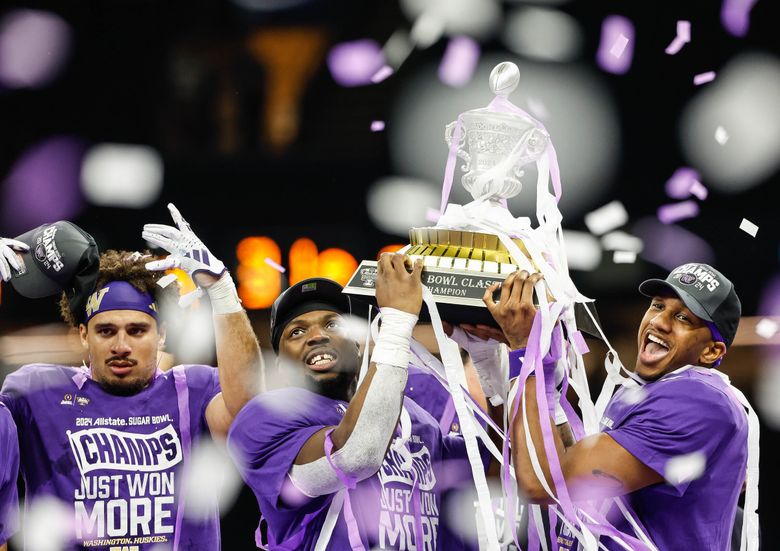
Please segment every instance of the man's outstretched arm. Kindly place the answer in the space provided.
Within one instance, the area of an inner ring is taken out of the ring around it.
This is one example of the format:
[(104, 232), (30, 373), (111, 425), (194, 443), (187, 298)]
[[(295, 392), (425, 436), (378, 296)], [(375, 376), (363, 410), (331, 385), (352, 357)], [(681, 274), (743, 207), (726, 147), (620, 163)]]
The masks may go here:
[(164, 270), (174, 268), (181, 268), (189, 273), (198, 287), (206, 290), (212, 305), (221, 393), (214, 397), (206, 410), (206, 420), (212, 435), (225, 436), (234, 418), (246, 402), (263, 389), (263, 365), (259, 346), (246, 313), (242, 307), (233, 281), (224, 264), (211, 254), (173, 204), (167, 205), (176, 227), (158, 224), (145, 224), (142, 235), (144, 239), (171, 253), (165, 259), (148, 263), (147, 268), (151, 270)]

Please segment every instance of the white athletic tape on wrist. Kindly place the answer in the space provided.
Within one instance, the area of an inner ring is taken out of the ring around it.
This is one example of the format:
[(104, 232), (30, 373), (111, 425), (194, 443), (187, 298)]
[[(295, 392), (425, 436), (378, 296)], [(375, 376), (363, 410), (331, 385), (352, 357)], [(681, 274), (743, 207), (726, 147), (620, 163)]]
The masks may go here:
[[(408, 372), (393, 366), (378, 364), (362, 408), (352, 433), (341, 448), (333, 452), (331, 456), (334, 465), (349, 476), (361, 481), (375, 474), (382, 464), (388, 443), (391, 439), (399, 417), (401, 402), (397, 399), (402, 393), (407, 381)], [(344, 485), (328, 462), (326, 456), (307, 464), (292, 466), (288, 474), (297, 488), (305, 494), (313, 497), (330, 494), (342, 489)]]
[(238, 296), (235, 284), (229, 274), (225, 274), (213, 285), (206, 289), (211, 303), (213, 313), (220, 315), (240, 312), (244, 309)]
[(384, 306), (381, 310), (381, 325), (374, 349), (370, 360), (377, 365), (382, 364), (407, 369), (411, 357), (410, 346), (410, 341), (414, 327), (418, 319), (417, 315)]

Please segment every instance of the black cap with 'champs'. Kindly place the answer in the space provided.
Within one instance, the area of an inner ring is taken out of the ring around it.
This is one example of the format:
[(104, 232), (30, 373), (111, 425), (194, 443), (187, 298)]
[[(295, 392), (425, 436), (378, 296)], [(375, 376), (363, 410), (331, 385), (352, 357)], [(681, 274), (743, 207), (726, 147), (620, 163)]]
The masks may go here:
[(678, 296), (688, 309), (701, 319), (713, 323), (722, 337), (727, 347), (730, 347), (735, 337), (741, 314), (741, 304), (732, 282), (716, 269), (706, 264), (690, 263), (675, 268), (665, 280), (651, 279), (644, 281), (639, 287), (639, 291), (646, 296), (652, 297), (669, 291)]
[(64, 291), (70, 296), (91, 293), (97, 279), (99, 264), (99, 251), (93, 237), (71, 222), (65, 221), (59, 221), (42, 225), (15, 238), (29, 246), (29, 251), (17, 253), (22, 261), (23, 269), (20, 273), (14, 273), (11, 282), (16, 291), (27, 298), (41, 298), (57, 294)]

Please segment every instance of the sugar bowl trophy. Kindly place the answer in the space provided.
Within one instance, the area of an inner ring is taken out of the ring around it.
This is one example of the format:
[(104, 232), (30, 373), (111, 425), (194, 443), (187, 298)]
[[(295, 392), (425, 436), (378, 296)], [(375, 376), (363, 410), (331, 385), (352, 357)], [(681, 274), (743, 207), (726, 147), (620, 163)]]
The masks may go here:
[[(507, 96), (519, 85), (520, 71), (514, 63), (504, 62), (496, 66), (491, 73), (489, 83), (495, 98), (487, 107), (466, 111), (446, 127), (445, 140), (449, 147), (449, 156), (445, 175), (441, 215), (435, 226), (412, 228), (409, 233), (410, 243), (402, 251), (413, 260), (423, 259), (423, 282), (433, 295), (442, 318), (454, 323), (495, 323), (482, 301), (485, 289), (518, 269), (544, 273), (548, 286), (562, 295), (576, 296), (576, 290), (569, 280), (559, 233), (561, 217), (557, 207), (560, 186), (554, 152), (549, 136), (542, 124), (510, 102)], [(515, 218), (506, 207), (506, 200), (518, 194), (522, 187), (523, 168), (532, 163), (537, 165), (537, 215), (541, 226), (532, 229), (529, 218)], [(377, 261), (364, 260), (359, 265), (343, 292), (354, 295), (374, 296)], [(474, 200), (464, 205), (446, 204), (459, 158), (462, 162), (462, 184)], [(548, 181), (552, 174), (556, 195), (550, 194)], [(556, 299), (554, 291), (548, 298)]]

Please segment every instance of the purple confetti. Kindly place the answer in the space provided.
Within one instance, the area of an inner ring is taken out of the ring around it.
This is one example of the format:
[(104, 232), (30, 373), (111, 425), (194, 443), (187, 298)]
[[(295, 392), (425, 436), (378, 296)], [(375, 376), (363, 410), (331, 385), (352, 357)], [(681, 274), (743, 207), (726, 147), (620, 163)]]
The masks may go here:
[(697, 86), (710, 82), (715, 79), (716, 74), (714, 70), (698, 74), (693, 77), (693, 83)]
[(600, 43), (596, 56), (598, 65), (605, 71), (615, 74), (624, 74), (629, 70), (633, 57), (635, 31), (633, 23), (623, 16), (613, 15), (606, 17), (602, 25)]
[(439, 219), (441, 216), (441, 214), (439, 210), (435, 209), (429, 207), (426, 212), (425, 218), (430, 222), (436, 223)]
[(335, 45), (328, 54), (327, 63), (334, 80), (343, 87), (354, 87), (372, 83), (372, 79), (385, 65), (384, 57), (380, 47), (375, 41), (366, 39), (346, 42)]
[(675, 55), (681, 50), (684, 45), (690, 42), (691, 38), (691, 25), (690, 21), (682, 20), (677, 22), (676, 35), (674, 39), (665, 50), (665, 53), (669, 55)]
[(371, 127), (370, 127), (372, 132), (379, 132), (384, 130), (385, 128), (385, 122), (380, 120), (376, 120), (371, 122)]
[(282, 266), (267, 256), (264, 261), (265, 261), (265, 263), (281, 273), (285, 273), (286, 269)]
[(750, 20), (750, 12), (757, 0), (724, 0), (721, 9), (721, 22), (728, 32), (734, 36), (741, 37), (745, 37), (749, 29)]
[(376, 84), (381, 82), (385, 80), (391, 76), (394, 72), (393, 68), (388, 65), (383, 65), (371, 78), (371, 82)]
[(589, 352), (589, 348), (580, 330), (576, 331), (572, 332), (571, 338), (571, 342), (576, 352), (581, 355), (585, 355)]
[(84, 202), (80, 187), (80, 176), (82, 161), (87, 146), (83, 140), (69, 136), (61, 136), (48, 139), (26, 150), (11, 169), (3, 185), (0, 203), (0, 223), (6, 235), (16, 235), (44, 223), (65, 219), (72, 219), (80, 213), (84, 206)]
[(690, 190), (691, 194), (698, 198), (700, 200), (705, 200), (708, 196), (708, 189), (702, 184), (698, 180), (694, 180), (691, 185)]
[(461, 87), (465, 85), (470, 81), (479, 61), (480, 53), (480, 45), (473, 39), (466, 36), (457, 36), (450, 39), (438, 70), (439, 79), (444, 83), (453, 87)]
[(666, 183), (665, 189), (668, 196), (675, 199), (686, 199), (691, 195), (694, 182), (697, 182), (700, 177), (699, 173), (695, 170), (689, 167), (681, 167), (675, 171)]
[(67, 23), (56, 14), (43, 11), (21, 9), (8, 12), (0, 22), (0, 83), (9, 88), (37, 88), (47, 85), (60, 73), (69, 55), (71, 40), (71, 30)]
[(658, 219), (665, 224), (670, 224), (685, 219), (691, 218), (697, 216), (699, 212), (699, 207), (697, 203), (689, 200), (677, 203), (660, 206), (657, 212)]

